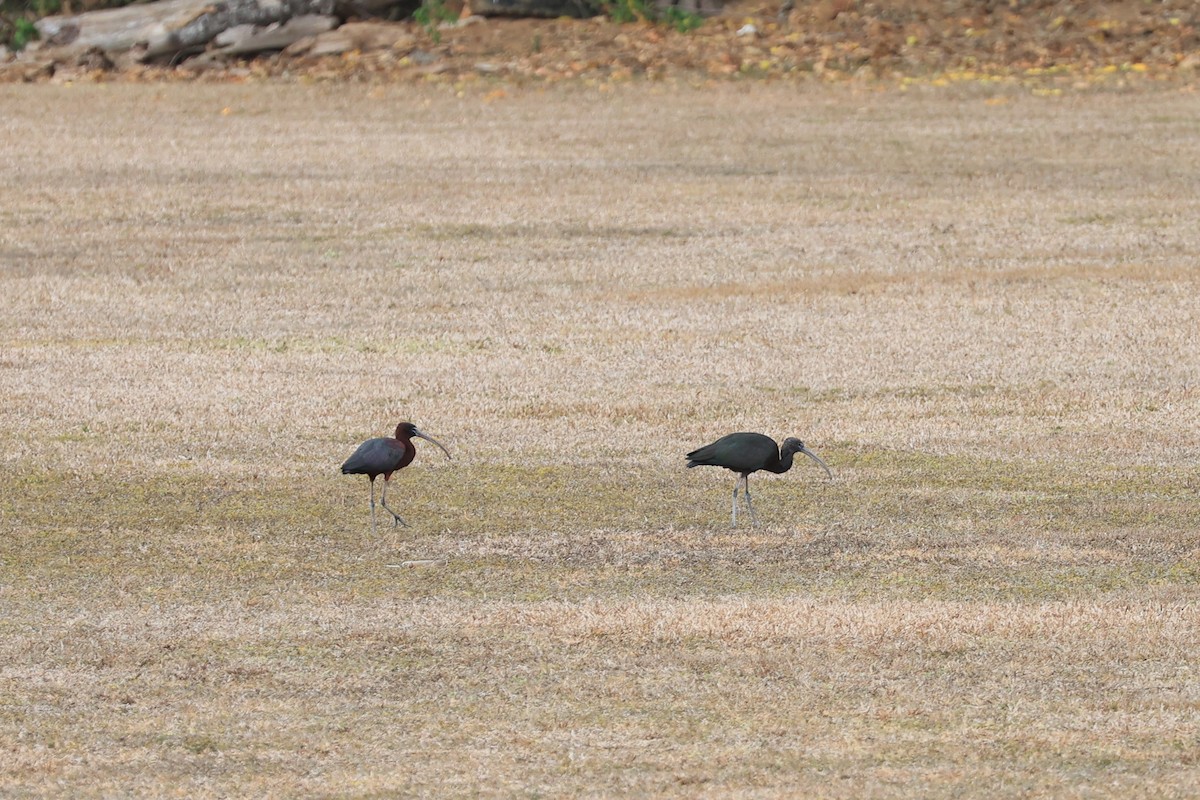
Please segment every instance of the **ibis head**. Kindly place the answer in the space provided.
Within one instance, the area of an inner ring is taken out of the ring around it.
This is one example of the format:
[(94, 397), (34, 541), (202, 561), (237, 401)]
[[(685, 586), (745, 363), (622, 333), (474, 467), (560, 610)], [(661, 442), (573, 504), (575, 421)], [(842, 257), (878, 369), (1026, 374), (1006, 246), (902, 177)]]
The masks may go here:
[(828, 465), (818, 456), (806, 447), (801, 439), (790, 437), (785, 439), (780, 449), (780, 460), (783, 467), (779, 472), (784, 472), (792, 466), (793, 458), (795, 453), (802, 453), (817, 463), (826, 473), (828, 477), (832, 479), (832, 473)]
[(410, 442), (413, 437), (420, 438), (430, 442), (441, 449), (448, 459), (452, 459), (447, 449), (439, 442), (430, 436), (421, 431), (413, 424), (409, 422), (403, 422), (397, 426), (395, 434), (395, 439), (407, 442)]

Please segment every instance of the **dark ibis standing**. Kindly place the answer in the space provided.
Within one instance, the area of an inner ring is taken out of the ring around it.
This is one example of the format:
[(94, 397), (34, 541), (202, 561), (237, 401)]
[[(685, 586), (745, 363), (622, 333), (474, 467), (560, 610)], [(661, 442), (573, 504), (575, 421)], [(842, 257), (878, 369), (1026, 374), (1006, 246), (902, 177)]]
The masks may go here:
[(424, 439), (438, 446), (450, 460), (450, 453), (438, 442), (421, 431), (412, 423), (402, 422), (396, 428), (394, 437), (373, 438), (363, 442), (341, 467), (342, 474), (367, 474), (371, 483), (372, 533), (376, 531), (375, 508), (375, 478), (382, 474), (385, 480), (380, 504), (394, 517), (394, 525), (407, 523), (386, 504), (387, 489), (393, 472), (403, 468), (413, 461), (417, 449), (411, 440), (415, 437)]
[(832, 480), (832, 474), (827, 464), (796, 438), (786, 438), (780, 448), (771, 437), (751, 432), (740, 432), (727, 435), (712, 443), (687, 454), (687, 467), (706, 466), (723, 467), (740, 474), (733, 491), (732, 526), (737, 526), (739, 488), (744, 486), (745, 503), (752, 521), (756, 523), (755, 516), (748, 487), (748, 475), (763, 469), (777, 474), (786, 472), (793, 466), (794, 453), (803, 453), (820, 465)]

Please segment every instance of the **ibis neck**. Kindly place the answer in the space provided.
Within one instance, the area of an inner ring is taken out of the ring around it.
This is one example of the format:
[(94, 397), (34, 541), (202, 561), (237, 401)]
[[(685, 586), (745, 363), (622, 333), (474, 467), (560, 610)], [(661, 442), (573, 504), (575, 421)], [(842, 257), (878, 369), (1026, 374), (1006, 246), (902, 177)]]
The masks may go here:
[(790, 451), (786, 451), (782, 454), (782, 458), (777, 458), (770, 463), (764, 466), (765, 470), (778, 474), (787, 472), (793, 466), (794, 453)]

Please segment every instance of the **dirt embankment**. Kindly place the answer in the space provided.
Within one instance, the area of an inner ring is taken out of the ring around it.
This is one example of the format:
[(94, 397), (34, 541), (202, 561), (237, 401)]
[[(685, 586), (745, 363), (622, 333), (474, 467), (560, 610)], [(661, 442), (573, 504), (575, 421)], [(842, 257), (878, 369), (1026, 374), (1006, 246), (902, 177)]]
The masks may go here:
[(1080, 0), (1032, 0), (935, 2), (931, 0), (820, 0), (799, 3), (788, 13), (776, 2), (735, 2), (691, 32), (667, 23), (616, 23), (602, 16), (594, 19), (472, 19), (434, 29), (413, 22), (394, 23), (403, 35), (396, 44), (317, 57), (285, 53), (206, 63), (183, 61), (168, 66), (125, 63), (94, 52), (58, 61), (32, 53), (0, 65), (0, 81), (104, 79), (231, 79), (275, 76), (297, 79), (443, 80), (527, 79), (548, 81), (577, 78), (605, 81), (639, 77), (730, 78), (827, 78), (858, 77), (931, 80), (991, 77), (1068, 81), (1121, 80), (1134, 76), (1192, 81), (1200, 77), (1200, 6), (1190, 0), (1091, 2)]

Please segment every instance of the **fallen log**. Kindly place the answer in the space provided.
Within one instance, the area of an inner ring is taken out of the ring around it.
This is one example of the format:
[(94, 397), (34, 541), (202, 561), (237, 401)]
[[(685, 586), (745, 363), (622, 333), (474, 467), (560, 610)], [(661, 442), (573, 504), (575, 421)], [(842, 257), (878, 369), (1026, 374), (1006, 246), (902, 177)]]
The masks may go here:
[(408, 51), (416, 44), (416, 37), (402, 24), (386, 22), (348, 22), (335, 29), (309, 38), (298, 40), (285, 51), (286, 55), (293, 56), (305, 55), (310, 56), (336, 55), (352, 50), (369, 51), (387, 49)]
[[(305, 36), (314, 34), (305, 26), (322, 26), (326, 23), (310, 20), (289, 29), (288, 21), (306, 17), (331, 18), (339, 6), (337, 0), (168, 0), (88, 12), (79, 15), (46, 17), (34, 23), (46, 47), (69, 54), (95, 48), (111, 54), (127, 54), (140, 61), (167, 59), (201, 51), (219, 35), (231, 29), (241, 28), (233, 41), (243, 43), (237, 51), (243, 53), (256, 52), (250, 42), (256, 29), (265, 29), (267, 45), (259, 49), (280, 49)], [(397, 4), (401, 0), (356, 0), (353, 6), (358, 14), (364, 11), (379, 12)]]
[(211, 51), (213, 55), (233, 56), (253, 54), (268, 51), (282, 50), (307, 37), (315, 37), (337, 27), (338, 21), (336, 17), (319, 15), (305, 15), (292, 18), (276, 25), (264, 26), (245, 24), (226, 29), (215, 36), (211, 42), (215, 49)]

